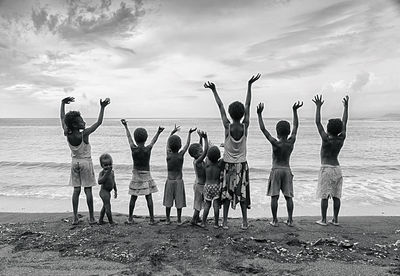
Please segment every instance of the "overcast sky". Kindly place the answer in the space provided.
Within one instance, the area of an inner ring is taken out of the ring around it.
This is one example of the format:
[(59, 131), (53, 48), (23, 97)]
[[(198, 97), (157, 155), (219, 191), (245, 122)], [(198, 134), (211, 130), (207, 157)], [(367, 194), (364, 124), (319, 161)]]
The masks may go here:
[(97, 117), (99, 98), (111, 97), (111, 103), (106, 112), (106, 117), (218, 117), (219, 113), (211, 92), (202, 86), (205, 81), (214, 81), (226, 108), (232, 100), (244, 101), (248, 79), (254, 74), (261, 73), (262, 77), (253, 86), (252, 117), (255, 113), (256, 104), (261, 101), (266, 103), (265, 117), (290, 116), (293, 101), (302, 100), (306, 103), (299, 116), (310, 117), (314, 114), (313, 94), (322, 93), (326, 100), (322, 110), (326, 116), (340, 116), (342, 111), (341, 97), (350, 95), (350, 116), (357, 117), (381, 116), (390, 113), (400, 113), (400, 1), (331, 1), (309, 0), (286, 1), (170, 0), (166, 1), (72, 0), (28, 0), (24, 1), (0, 0), (0, 117), (58, 117), (60, 99), (69, 96), (75, 97), (77, 102), (67, 108), (81, 110), (85, 117)]

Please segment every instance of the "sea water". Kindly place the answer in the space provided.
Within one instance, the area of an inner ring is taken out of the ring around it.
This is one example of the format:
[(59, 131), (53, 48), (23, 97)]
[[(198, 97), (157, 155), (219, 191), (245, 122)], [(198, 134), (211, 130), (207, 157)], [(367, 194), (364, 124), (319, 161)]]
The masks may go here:
[[(0, 211), (47, 212), (72, 211), (71, 197), (73, 188), (68, 186), (70, 171), (70, 151), (59, 120), (55, 119), (0, 119), (0, 203)], [(341, 215), (400, 215), (400, 145), (398, 135), (400, 131), (400, 122), (395, 121), (349, 120), (347, 138), (339, 156), (344, 178)], [(321, 141), (313, 119), (300, 119), (298, 137), (291, 158), (291, 166), (294, 177), (295, 209), (294, 216), (319, 215), (320, 202), (315, 195), (320, 164), (320, 153)], [(151, 163), (151, 172), (160, 192), (153, 194), (156, 215), (161, 215), (165, 213), (162, 203), (163, 190), (167, 174), (166, 167), (166, 141), (175, 124), (181, 126), (180, 136), (184, 145), (190, 127), (196, 127), (207, 132), (212, 143), (219, 146), (224, 140), (223, 127), (220, 118), (209, 119), (127, 119), (132, 133), (137, 126), (147, 128), (150, 142), (159, 125), (166, 128), (152, 150)], [(103, 123), (90, 137), (96, 178), (101, 170), (98, 158), (104, 152), (111, 154), (114, 161), (114, 168), (118, 190), (118, 198), (112, 200), (112, 212), (127, 213), (129, 201), (128, 188), (131, 177), (132, 165), (131, 153), (124, 129), (118, 119), (105, 119)], [(270, 198), (266, 196), (267, 184), (272, 161), (271, 146), (259, 129), (257, 120), (252, 119), (249, 130), (247, 156), (250, 169), (250, 178), (252, 207), (248, 213), (250, 217), (270, 217)], [(193, 211), (193, 183), (195, 179), (191, 157), (187, 152), (183, 169), (187, 203), (183, 213), (189, 216)], [(136, 204), (135, 214), (146, 215), (148, 211), (144, 197), (140, 197)], [(95, 208), (97, 212), (101, 207), (101, 201), (98, 195), (99, 185), (93, 188)], [(266, 126), (274, 136), (277, 119), (265, 118)], [(279, 201), (279, 215), (286, 215), (285, 202), (282, 195)], [(79, 208), (83, 212), (87, 210), (83, 190)], [(229, 213), (233, 216), (240, 216), (240, 208)], [(192, 133), (192, 142), (198, 142), (198, 134)], [(96, 119), (87, 119), (88, 126)]]

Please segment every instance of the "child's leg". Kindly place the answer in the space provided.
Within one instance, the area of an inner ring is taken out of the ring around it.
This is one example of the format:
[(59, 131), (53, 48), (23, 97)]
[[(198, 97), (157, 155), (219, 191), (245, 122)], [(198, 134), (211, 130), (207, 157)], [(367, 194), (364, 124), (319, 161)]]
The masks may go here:
[(229, 199), (225, 199), (223, 202), (223, 228), (227, 229), (225, 228), (229, 227), (227, 225), (227, 221), (229, 209), (230, 201)]
[(169, 224), (171, 223), (170, 219), (171, 207), (166, 207), (166, 223)]
[(194, 212), (191, 222), (192, 225), (197, 224), (199, 218), (200, 212), (199, 210), (194, 210)]
[(100, 224), (104, 223), (105, 209), (104, 204), (103, 202), (103, 206), (100, 212), (99, 220), (99, 224)]
[(278, 223), (277, 214), (278, 207), (278, 203), (279, 195), (275, 196), (271, 196), (271, 210), (273, 217), (273, 223)]
[(94, 223), (96, 222), (94, 216), (93, 206), (93, 202), (92, 187), (85, 187), (84, 189), (86, 196), (87, 203), (89, 211), (89, 223)]
[(133, 195), (131, 195), (130, 203), (129, 206), (129, 210), (128, 223), (132, 223), (133, 221), (133, 212), (135, 207), (136, 199), (137, 201), (137, 196)]
[(219, 227), (219, 215), (220, 205), (217, 199), (214, 199), (213, 203), (214, 215), (214, 225), (215, 227)]
[(335, 197), (333, 197), (334, 207), (334, 216), (333, 221), (334, 223), (338, 223), (338, 216), (341, 204), (341, 202), (339, 198)]
[(154, 223), (154, 214), (153, 205), (152, 194), (151, 194), (144, 196), (146, 197), (147, 205), (149, 212), (150, 219), (150, 223)]
[(177, 223), (180, 224), (182, 223), (181, 219), (182, 209), (183, 208), (177, 208)]
[(248, 227), (247, 214), (247, 203), (243, 201), (240, 202), (240, 203), (242, 215), (242, 228), (246, 228)]
[(78, 212), (79, 196), (81, 191), (81, 187), (74, 187), (72, 199), (73, 211), (74, 215), (74, 219), (73, 224), (77, 224), (79, 220), (78, 216)]
[(207, 219), (209, 211), (211, 207), (211, 201), (207, 200), (205, 200), (203, 213), (203, 217), (202, 224), (201, 224), (204, 228), (207, 224)]
[(288, 216), (288, 225), (292, 223), (293, 222), (293, 218), (292, 218), (294, 206), (292, 198), (293, 197), (289, 197), (285, 196), (287, 208)]
[(321, 213), (322, 219), (320, 220), (324, 223), (326, 223), (326, 216), (328, 205), (328, 199), (321, 199)]
[(108, 220), (110, 224), (112, 224), (114, 223), (112, 217), (111, 209), (111, 205), (110, 201), (111, 197), (110, 192), (109, 192), (105, 190), (101, 190), (100, 192), (100, 196), (103, 202), (103, 207), (101, 211), (100, 216), (99, 223), (102, 223), (104, 218), (104, 212), (107, 216)]

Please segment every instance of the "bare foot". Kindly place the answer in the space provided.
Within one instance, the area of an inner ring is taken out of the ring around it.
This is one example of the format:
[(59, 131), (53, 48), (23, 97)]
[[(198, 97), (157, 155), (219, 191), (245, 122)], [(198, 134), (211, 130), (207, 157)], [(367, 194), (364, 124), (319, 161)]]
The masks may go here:
[(272, 221), (268, 223), (270, 224), (270, 225), (274, 227), (278, 227), (279, 226), (278, 221)]
[(316, 224), (323, 226), (327, 226), (327, 223), (322, 221), (323, 220), (318, 220), (320, 221), (316, 221)]
[(290, 227), (294, 227), (293, 222), (294, 221), (287, 220), (286, 223), (286, 225)]

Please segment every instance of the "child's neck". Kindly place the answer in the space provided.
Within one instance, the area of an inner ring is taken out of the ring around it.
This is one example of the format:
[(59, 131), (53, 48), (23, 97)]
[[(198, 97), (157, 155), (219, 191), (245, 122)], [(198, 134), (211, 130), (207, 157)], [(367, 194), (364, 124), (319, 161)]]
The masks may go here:
[(277, 138), (281, 141), (286, 141), (288, 138), (288, 136), (280, 136)]
[(231, 124), (241, 124), (241, 122), (242, 121), (238, 120), (233, 119), (233, 123)]
[(142, 143), (138, 143), (136, 144), (140, 147), (144, 147), (145, 146), (145, 142), (140, 142)]

